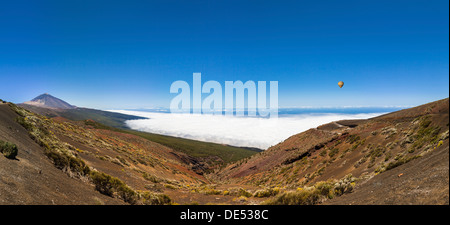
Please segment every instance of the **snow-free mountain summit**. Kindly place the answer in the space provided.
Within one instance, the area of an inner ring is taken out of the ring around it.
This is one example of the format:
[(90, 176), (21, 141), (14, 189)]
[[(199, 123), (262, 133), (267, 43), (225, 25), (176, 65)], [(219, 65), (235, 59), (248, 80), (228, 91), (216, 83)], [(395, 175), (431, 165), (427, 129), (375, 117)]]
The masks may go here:
[(60, 109), (72, 109), (77, 108), (77, 107), (66, 102), (47, 93), (45, 93), (38, 96), (30, 101), (24, 102), (23, 104), (31, 105), (45, 108)]

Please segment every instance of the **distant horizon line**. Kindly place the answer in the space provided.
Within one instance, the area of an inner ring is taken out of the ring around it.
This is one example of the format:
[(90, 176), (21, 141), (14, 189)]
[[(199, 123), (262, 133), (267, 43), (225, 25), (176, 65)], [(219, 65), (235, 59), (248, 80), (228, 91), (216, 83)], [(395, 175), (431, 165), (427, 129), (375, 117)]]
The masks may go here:
[[(385, 109), (392, 108), (409, 108), (414, 107), (416, 106), (408, 105), (386, 105), (384, 106), (296, 106), (280, 107), (277, 109), (361, 109), (365, 108), (372, 109), (380, 109), (387, 108)], [(103, 110), (166, 110), (170, 111), (170, 107), (147, 107), (143, 108), (106, 108)], [(240, 109), (243, 110), (247, 110), (247, 108), (243, 108), (245, 109)], [(220, 111), (226, 111), (226, 109), (224, 109)], [(236, 110), (235, 108), (234, 111)]]
[[(361, 105), (349, 105), (347, 106), (288, 106), (280, 107), (277, 109), (282, 110), (289, 110), (302, 109), (306, 110), (311, 109), (311, 110), (318, 109), (378, 109), (390, 109), (388, 108), (403, 109), (408, 108), (415, 107), (415, 105), (387, 105), (381, 106), (371, 105), (367, 106)], [(74, 105), (75, 107), (80, 108), (89, 108), (103, 110), (107, 111), (110, 110), (135, 110), (139, 111), (146, 110), (165, 110), (170, 111), (170, 108), (168, 107), (157, 106), (153, 107), (148, 107), (130, 108), (126, 107), (120, 108), (117, 107), (113, 108), (106, 108), (86, 106), (82, 106)], [(24, 102), (14, 102), (14, 104), (27, 104), (28, 100)], [(224, 112), (227, 110), (225, 109), (220, 110)], [(245, 109), (240, 109), (247, 111), (247, 108), (243, 108)], [(234, 111), (236, 110), (235, 108)]]
[[(444, 97), (446, 98), (441, 98), (437, 100), (433, 100), (423, 103), (415, 105), (354, 105), (334, 106), (330, 105), (320, 106), (304, 105), (306, 106), (283, 106), (277, 108), (280, 110), (321, 110), (334, 109), (338, 110), (349, 109), (404, 109), (414, 107), (431, 102), (436, 101), (447, 98), (449, 97)], [(169, 110), (169, 107), (159, 106), (134, 107), (97, 107), (92, 105), (90, 106), (80, 106), (76, 104), (69, 103), (78, 108), (88, 108), (108, 111), (109, 110), (135, 110), (139, 111), (150, 110)], [(41, 95), (49, 95), (56, 98), (61, 99), (52, 95), (47, 92), (44, 93), (37, 96), (39, 97)], [(15, 102), (15, 104), (21, 104), (26, 102)], [(245, 108), (240, 110), (248, 111)], [(227, 111), (222, 109), (221, 111), (223, 112)]]

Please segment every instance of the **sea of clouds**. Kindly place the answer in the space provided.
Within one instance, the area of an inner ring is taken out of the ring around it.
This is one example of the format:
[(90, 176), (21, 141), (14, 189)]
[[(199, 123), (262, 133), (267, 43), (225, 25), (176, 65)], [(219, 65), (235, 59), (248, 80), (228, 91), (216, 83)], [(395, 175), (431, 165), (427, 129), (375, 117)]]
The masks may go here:
[(182, 114), (120, 110), (111, 110), (111, 111), (120, 113), (148, 118), (149, 119), (129, 120), (125, 122), (131, 129), (160, 134), (186, 138), (197, 140), (244, 147), (253, 147), (265, 149), (278, 143), (297, 133), (334, 121), (346, 119), (364, 119), (374, 117), (384, 113), (367, 113), (351, 114), (323, 113), (282, 115), (277, 118), (271, 118), (241, 117), (220, 115), (200, 114)]

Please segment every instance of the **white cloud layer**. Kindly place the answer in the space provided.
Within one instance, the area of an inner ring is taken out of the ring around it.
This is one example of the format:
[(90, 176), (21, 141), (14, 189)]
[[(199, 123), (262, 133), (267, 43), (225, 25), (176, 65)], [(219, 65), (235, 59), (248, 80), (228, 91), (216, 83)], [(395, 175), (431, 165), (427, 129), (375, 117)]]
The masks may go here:
[(111, 110), (115, 112), (149, 118), (150, 119), (129, 120), (125, 123), (132, 129), (154, 133), (186, 138), (203, 141), (247, 147), (255, 147), (265, 149), (278, 143), (297, 133), (334, 121), (346, 119), (364, 119), (380, 115), (383, 113), (347, 114), (302, 114), (285, 116), (275, 119), (210, 115), (204, 114), (178, 114), (147, 112), (123, 110)]

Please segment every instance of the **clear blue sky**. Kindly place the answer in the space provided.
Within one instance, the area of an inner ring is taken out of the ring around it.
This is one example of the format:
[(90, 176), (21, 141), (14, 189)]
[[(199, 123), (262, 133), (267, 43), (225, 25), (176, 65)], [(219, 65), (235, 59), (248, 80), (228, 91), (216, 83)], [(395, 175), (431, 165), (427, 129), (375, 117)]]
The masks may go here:
[[(279, 107), (296, 106), (355, 106), (416, 105), (448, 97), (449, 87), (449, 0), (399, 1), (392, 0), (356, 1), (229, 1), (172, 1), (168, 0), (150, 1), (20, 1), (3, 1), (0, 5), (0, 98), (17, 103), (29, 100), (38, 95), (47, 92), (74, 105), (101, 109), (167, 107), (174, 95), (169, 93), (170, 84), (177, 79), (192, 82), (192, 72), (201, 72), (203, 80), (217, 80), (223, 84), (228, 80), (279, 81)], [(346, 85), (340, 90), (336, 83), (342, 79)]]

